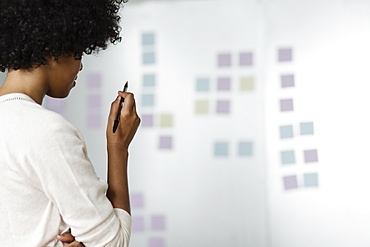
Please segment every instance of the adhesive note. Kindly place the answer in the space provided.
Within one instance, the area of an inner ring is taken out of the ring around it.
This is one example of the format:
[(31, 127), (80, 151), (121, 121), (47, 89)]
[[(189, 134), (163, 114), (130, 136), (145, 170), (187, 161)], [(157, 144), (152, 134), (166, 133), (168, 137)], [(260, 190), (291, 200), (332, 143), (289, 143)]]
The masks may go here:
[(231, 54), (229, 53), (223, 53), (218, 55), (218, 66), (221, 67), (230, 67), (231, 65)]
[(153, 64), (155, 64), (155, 53), (153, 52), (144, 52), (142, 56), (143, 61), (142, 59), (142, 61), (144, 65)]
[(291, 125), (283, 125), (285, 126), (280, 126), (280, 138), (282, 139), (289, 138), (293, 138), (293, 126)]
[(143, 77), (143, 87), (154, 87), (156, 84), (156, 75), (154, 74), (144, 74)]
[(100, 128), (102, 125), (102, 118), (100, 114), (95, 114), (89, 113), (86, 118), (86, 124), (88, 128)]
[(96, 88), (100, 88), (102, 85), (102, 75), (97, 73), (92, 73), (87, 75), (87, 81), (86, 85), (88, 89)]
[(250, 52), (246, 52), (244, 53), (240, 53), (239, 56), (239, 65), (242, 66), (252, 66), (253, 64), (253, 54)]
[(281, 48), (279, 49), (278, 50), (278, 61), (281, 62), (288, 62), (292, 61), (293, 57), (293, 52), (291, 48)]
[(294, 150), (289, 150), (285, 151), (282, 151), (281, 154), (281, 163), (282, 165), (286, 165), (295, 164), (296, 163), (295, 154)]
[(210, 89), (210, 82), (209, 78), (197, 78), (196, 83), (196, 91), (201, 92), (208, 92)]
[(231, 87), (231, 79), (228, 77), (220, 77), (219, 79), (218, 77), (217, 84), (217, 90), (220, 91), (229, 91)]
[(135, 232), (143, 232), (145, 230), (144, 217), (142, 216), (132, 216), (132, 231)]
[(148, 247), (165, 247), (165, 243), (164, 239), (157, 237), (151, 237), (149, 240)]
[(280, 101), (280, 111), (293, 111), (293, 99), (283, 99), (281, 100)]
[(143, 114), (141, 117), (141, 124), (139, 124), (143, 127), (153, 127), (154, 125), (154, 116), (151, 114)]
[(316, 173), (307, 173), (305, 174), (304, 175), (304, 183), (305, 187), (318, 187), (318, 174)]
[(254, 78), (252, 77), (241, 77), (240, 80), (240, 85), (239, 87), (240, 91), (253, 91), (254, 89)]
[(314, 150), (305, 150), (304, 153), (304, 157), (305, 163), (318, 162), (318, 155), (317, 150), (313, 149)]
[(285, 190), (288, 190), (298, 188), (297, 176), (293, 175), (294, 176), (287, 176), (283, 177), (283, 181)]
[(94, 95), (88, 95), (87, 98), (87, 106), (90, 108), (100, 108), (102, 105), (102, 100), (101, 95), (96, 94)]
[(140, 209), (144, 207), (144, 198), (143, 194), (139, 193), (132, 193), (130, 196), (130, 203), (132, 208), (135, 209)]
[(229, 154), (229, 146), (227, 142), (216, 142), (214, 145), (214, 155), (218, 157), (228, 156)]
[(46, 103), (46, 107), (50, 110), (60, 114), (63, 114), (65, 110), (65, 100), (63, 99), (59, 99), (48, 97)]
[(239, 142), (239, 145), (238, 150), (239, 156), (252, 156), (253, 154), (253, 143), (251, 142)]
[(281, 87), (283, 88), (290, 87), (294, 87), (295, 85), (294, 75), (292, 74), (288, 74), (290, 75), (282, 75), (281, 78)]
[(209, 112), (209, 101), (207, 100), (199, 100), (195, 101), (195, 113), (198, 114), (208, 114)]
[(171, 114), (161, 114), (160, 117), (160, 126), (163, 128), (173, 127), (173, 115)]
[(222, 114), (226, 114), (230, 112), (230, 101), (226, 100), (218, 100), (216, 103), (216, 112)]
[(155, 215), (151, 217), (151, 229), (157, 231), (159, 230), (164, 231), (165, 229), (165, 217), (162, 215)]
[(313, 135), (314, 133), (314, 131), (313, 122), (304, 122), (300, 123), (300, 134), (303, 135)]
[(155, 37), (154, 33), (143, 33), (142, 36), (142, 44), (143, 46), (154, 45), (155, 43)]
[(142, 97), (142, 106), (153, 106), (154, 104), (154, 95), (152, 94), (143, 94)]
[(172, 149), (173, 143), (172, 136), (160, 136), (159, 141), (159, 149)]

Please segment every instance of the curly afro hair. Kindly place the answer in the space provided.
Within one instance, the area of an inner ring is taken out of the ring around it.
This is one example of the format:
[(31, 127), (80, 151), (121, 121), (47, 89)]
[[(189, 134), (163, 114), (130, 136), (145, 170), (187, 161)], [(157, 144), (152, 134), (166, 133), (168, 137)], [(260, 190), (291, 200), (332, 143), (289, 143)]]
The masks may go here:
[(90, 54), (101, 49), (106, 49), (109, 43), (116, 43), (121, 41), (119, 24), (120, 18), (118, 14), (120, 7), (129, 0), (0, 0), (0, 69), (3, 73), (6, 69), (30, 69), (47, 63), (46, 57), (51, 56), (81, 56), (83, 53)]

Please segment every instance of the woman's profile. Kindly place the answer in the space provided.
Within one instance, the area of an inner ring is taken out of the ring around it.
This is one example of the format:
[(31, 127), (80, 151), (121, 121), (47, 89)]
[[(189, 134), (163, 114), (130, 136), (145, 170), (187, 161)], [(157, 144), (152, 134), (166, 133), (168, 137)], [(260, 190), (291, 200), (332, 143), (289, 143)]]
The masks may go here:
[[(111, 43), (120, 42), (119, 10), (124, 0), (1, 0), (0, 5), (0, 69), (8, 74), (0, 92), (0, 246), (25, 246), (30, 247), (53, 246), (110, 246), (114, 247), (128, 246), (130, 237), (131, 223), (127, 170), (128, 148), (141, 121), (136, 112), (135, 100), (133, 94), (120, 91), (111, 106), (106, 130), (108, 161), (108, 182), (98, 178), (88, 157), (85, 143), (81, 134), (76, 128), (61, 116), (42, 107), (42, 101), (46, 95), (57, 98), (65, 98), (74, 86), (77, 75), (82, 68), (82, 56), (106, 48)], [(120, 115), (120, 121), (116, 133), (112, 131), (114, 121), (117, 116), (121, 97), (125, 99)]]

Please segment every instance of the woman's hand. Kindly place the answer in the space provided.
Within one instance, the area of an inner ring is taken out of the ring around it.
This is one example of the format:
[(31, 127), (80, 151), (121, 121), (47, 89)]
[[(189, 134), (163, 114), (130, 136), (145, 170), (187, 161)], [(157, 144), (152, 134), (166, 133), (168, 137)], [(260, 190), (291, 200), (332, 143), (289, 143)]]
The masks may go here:
[(64, 246), (71, 247), (85, 247), (82, 243), (75, 241), (75, 240), (74, 236), (67, 232), (68, 233), (61, 234), (57, 236), (57, 239), (64, 243), (68, 243), (69, 244)]
[[(133, 93), (126, 93), (119, 91), (118, 93), (119, 95), (116, 99), (111, 105), (110, 113), (108, 119), (108, 123), (106, 132), (108, 148), (116, 148), (124, 150), (128, 150), (128, 148), (136, 132), (141, 120), (137, 114), (136, 109), (136, 105)], [(117, 129), (115, 133), (113, 133), (113, 125), (117, 115), (119, 107), (121, 97), (124, 98), (124, 103), (120, 115), (119, 123)]]

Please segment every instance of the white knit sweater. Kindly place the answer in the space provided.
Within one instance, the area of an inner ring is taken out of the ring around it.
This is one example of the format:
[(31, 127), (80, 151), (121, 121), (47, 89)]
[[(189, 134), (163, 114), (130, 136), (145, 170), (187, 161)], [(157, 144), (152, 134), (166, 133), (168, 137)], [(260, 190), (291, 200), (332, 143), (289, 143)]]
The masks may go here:
[(0, 246), (19, 247), (64, 246), (56, 239), (57, 235), (70, 229), (77, 241), (82, 242), (88, 247), (110, 246), (115, 247), (128, 246), (131, 229), (131, 217), (127, 212), (121, 209), (114, 209), (105, 194), (108, 186), (106, 182), (98, 178), (87, 155), (85, 143), (79, 131), (61, 116), (45, 109), (25, 94), (9, 94), (0, 97)]

